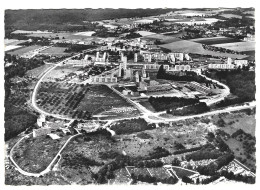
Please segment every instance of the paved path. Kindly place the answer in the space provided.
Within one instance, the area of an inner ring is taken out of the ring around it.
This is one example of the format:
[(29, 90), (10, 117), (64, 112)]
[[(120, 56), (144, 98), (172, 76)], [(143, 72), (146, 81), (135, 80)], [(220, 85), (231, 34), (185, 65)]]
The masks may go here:
[[(110, 88), (120, 96), (133, 105), (142, 113), (142, 115), (134, 118), (143, 118), (149, 122), (159, 123), (160, 122), (166, 122), (183, 120), (197, 117), (201, 117), (211, 115), (228, 112), (235, 111), (243, 109), (252, 108), (256, 106), (255, 102), (250, 102), (249, 105), (245, 105), (239, 106), (229, 107), (222, 110), (217, 110), (209, 112), (202, 114), (188, 116), (173, 118), (164, 118), (159, 115), (166, 112), (163, 112), (155, 113), (147, 109), (138, 103), (126, 97), (118, 91), (111, 86), (107, 85)], [(60, 119), (72, 119), (63, 116), (46, 112), (38, 107), (36, 103), (36, 99), (37, 91), (40, 85), (40, 84), (46, 75), (50, 73), (51, 71), (59, 66), (61, 66), (64, 62), (73, 58), (81, 54), (82, 53), (79, 53), (60, 62), (53, 67), (45, 71), (45, 72), (41, 77), (35, 86), (32, 96), (32, 106), (33, 106), (35, 110), (42, 114), (51, 116)], [(43, 171), (39, 173), (33, 173), (27, 172), (21, 169), (14, 160), (12, 156), (13, 156), (13, 150), (22, 140), (28, 136), (28, 135), (25, 136), (18, 141), (11, 150), (10, 153), (10, 159), (15, 166), (18, 171), (23, 174), (29, 176), (39, 177), (49, 172), (50, 171), (52, 166), (55, 162), (58, 157), (66, 146), (70, 141), (71, 139), (82, 134), (78, 134), (73, 136), (69, 138), (54, 158), (47, 168)], [(217, 83), (225, 88), (225, 90), (221, 97), (219, 97), (207, 103), (210, 105), (220, 101), (230, 93), (230, 92), (229, 88), (225, 85), (215, 80), (209, 78), (205, 76), (207, 79)], [(114, 121), (118, 120), (116, 119), (117, 120), (108, 120), (109, 122), (104, 126), (105, 128)], [(129, 119), (127, 118), (123, 118), (121, 119), (117, 119), (119, 120)]]
[(14, 161), (13, 157), (13, 153), (14, 149), (18, 146), (20, 142), (26, 138), (27, 138), (31, 135), (33, 134), (31, 133), (21, 138), (12, 148), (10, 152), (10, 158), (11, 162), (15, 165), (16, 169), (22, 174), (28, 176), (39, 177), (49, 172), (50, 171), (52, 166), (55, 162), (58, 157), (65, 148), (67, 145), (71, 140), (72, 139), (77, 136), (81, 135), (81, 133), (71, 136), (65, 143), (56, 155), (51, 162), (47, 167), (46, 169), (39, 173), (33, 173), (25, 171), (19, 167), (17, 163)]

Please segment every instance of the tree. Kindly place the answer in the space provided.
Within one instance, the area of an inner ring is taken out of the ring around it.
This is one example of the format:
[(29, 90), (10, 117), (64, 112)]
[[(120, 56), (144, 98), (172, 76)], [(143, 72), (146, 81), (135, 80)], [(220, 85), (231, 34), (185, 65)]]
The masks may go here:
[(163, 65), (161, 65), (158, 71), (157, 75), (157, 79), (163, 78), (166, 73), (163, 67)]
[(193, 183), (192, 179), (188, 178), (190, 177), (184, 176), (183, 175), (182, 180), (183, 182), (187, 184), (188, 183)]
[(121, 72), (121, 76), (124, 77), (124, 73), (125, 75), (124, 70), (122, 67)]
[(174, 166), (180, 166), (181, 164), (181, 162), (177, 157), (173, 159), (172, 164)]

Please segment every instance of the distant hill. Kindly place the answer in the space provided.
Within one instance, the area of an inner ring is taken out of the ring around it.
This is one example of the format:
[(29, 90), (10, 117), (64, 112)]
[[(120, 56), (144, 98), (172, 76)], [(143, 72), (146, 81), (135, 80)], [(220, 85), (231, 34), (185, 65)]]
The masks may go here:
[(96, 21), (106, 19), (124, 18), (152, 16), (166, 13), (177, 9), (37, 9), (30, 9), (26, 10), (5, 10), (5, 30), (18, 30), (16, 29), (24, 30), (49, 30), (53, 29), (54, 30), (59, 29), (57, 30), (67, 29), (63, 25), (74, 24), (80, 24), (84, 25), (83, 21)]

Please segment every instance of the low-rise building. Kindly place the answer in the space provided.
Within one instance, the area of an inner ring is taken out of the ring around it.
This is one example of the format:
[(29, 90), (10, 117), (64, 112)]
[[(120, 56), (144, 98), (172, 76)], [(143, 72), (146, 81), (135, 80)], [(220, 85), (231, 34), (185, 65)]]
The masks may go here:
[(195, 82), (191, 82), (190, 84), (190, 88), (191, 87), (196, 90), (201, 92), (208, 93), (210, 92), (210, 88), (207, 87), (199, 84), (200, 83)]
[(90, 76), (90, 81), (94, 83), (117, 83), (117, 79), (116, 77), (108, 76)]
[(52, 132), (50, 131), (53, 130), (49, 127), (44, 127), (37, 129), (33, 129), (33, 138), (35, 138), (41, 136), (46, 135)]
[(231, 64), (209, 64), (208, 67), (210, 69), (217, 69), (224, 70), (231, 69), (235, 69), (235, 65)]

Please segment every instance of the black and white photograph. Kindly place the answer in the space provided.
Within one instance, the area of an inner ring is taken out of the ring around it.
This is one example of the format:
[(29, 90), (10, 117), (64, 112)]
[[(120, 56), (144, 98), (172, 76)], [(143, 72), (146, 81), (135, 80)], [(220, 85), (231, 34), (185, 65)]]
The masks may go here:
[(183, 186), (194, 188), (200, 186), (247, 185), (252, 189), (256, 184), (257, 163), (256, 148), (256, 64), (255, 60), (256, 38), (256, 7), (250, 1), (236, 4), (221, 0), (218, 4), (197, 4), (193, 2), (193, 6), (184, 3), (177, 6), (172, 2), (167, 5), (150, 7), (148, 1), (145, 7), (129, 7), (121, 2), (120, 7), (107, 6), (93, 7), (85, 2), (79, 6), (63, 7), (62, 1), (59, 9), (48, 3), (48, 8), (40, 7), (24, 6), (20, 8), (10, 5), (3, 10), (3, 52), (2, 98), (3, 102), (2, 115), (3, 154), (2, 159), (4, 167), (2, 171), (4, 186), (61, 186), (80, 185), (85, 187), (104, 185), (111, 187), (118, 185), (147, 187), (152, 186), (172, 188)]

